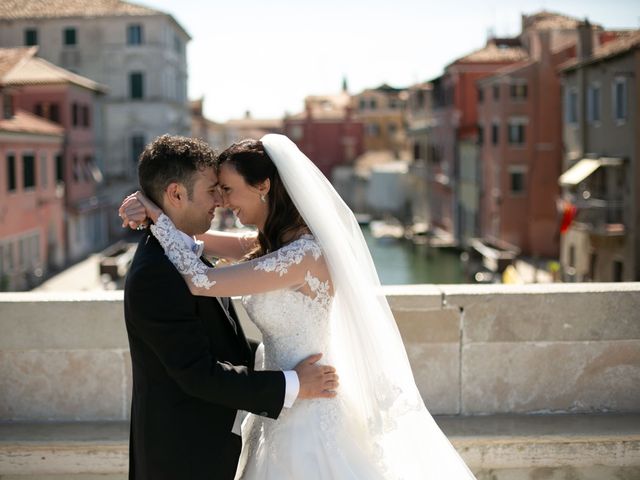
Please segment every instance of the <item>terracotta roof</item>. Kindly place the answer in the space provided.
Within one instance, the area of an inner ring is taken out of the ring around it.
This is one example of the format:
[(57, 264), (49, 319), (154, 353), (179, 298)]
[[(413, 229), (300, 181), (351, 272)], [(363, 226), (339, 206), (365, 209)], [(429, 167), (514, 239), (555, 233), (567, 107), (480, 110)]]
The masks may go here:
[(605, 60), (619, 55), (640, 47), (640, 30), (632, 30), (617, 32), (618, 39), (610, 41), (594, 49), (593, 53), (589, 58), (581, 60), (577, 59), (571, 59), (560, 66), (560, 70), (570, 70), (577, 67)]
[(64, 129), (59, 125), (37, 116), (22, 110), (18, 110), (12, 118), (8, 119), (0, 119), (0, 132), (22, 133), (48, 135), (53, 136), (58, 136), (62, 137), (64, 133)]
[(526, 50), (520, 47), (515, 47), (502, 45), (498, 45), (494, 42), (489, 40), (486, 46), (454, 61), (452, 64), (465, 63), (490, 63), (513, 62), (524, 60), (528, 58), (528, 54)]
[(75, 17), (124, 16), (143, 16), (163, 14), (163, 12), (132, 3), (119, 0), (1, 0), (0, 5), (0, 19), (30, 19)]
[(523, 30), (528, 29), (544, 30), (555, 29), (575, 29), (582, 22), (580, 19), (550, 11), (543, 10), (537, 13), (529, 15), (522, 15), (522, 24)]
[(7, 69), (2, 74), (2, 68), (0, 68), (0, 84), (9, 86), (28, 85), (38, 85), (61, 84), (70, 83), (96, 92), (103, 93), (107, 92), (107, 87), (87, 78), (74, 73), (57, 66), (41, 58), (33, 56), (37, 50), (27, 49), (0, 49), (0, 58), (5, 54), (9, 57), (15, 56), (11, 52), (11, 50), (20, 50), (22, 55), (21, 61), (14, 63), (11, 68)]
[(0, 48), (0, 79), (20, 63), (25, 61), (33, 56), (37, 50), (37, 47), (24, 47), (20, 48)]

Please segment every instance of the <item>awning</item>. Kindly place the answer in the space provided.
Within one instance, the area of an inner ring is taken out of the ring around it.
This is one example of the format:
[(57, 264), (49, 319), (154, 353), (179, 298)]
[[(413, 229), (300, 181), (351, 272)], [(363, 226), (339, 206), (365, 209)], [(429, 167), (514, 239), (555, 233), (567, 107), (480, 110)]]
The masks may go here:
[(602, 157), (597, 159), (589, 158), (583, 158), (571, 167), (559, 177), (559, 184), (562, 186), (575, 186), (592, 174), (601, 166), (617, 166), (622, 165), (623, 161), (621, 158)]

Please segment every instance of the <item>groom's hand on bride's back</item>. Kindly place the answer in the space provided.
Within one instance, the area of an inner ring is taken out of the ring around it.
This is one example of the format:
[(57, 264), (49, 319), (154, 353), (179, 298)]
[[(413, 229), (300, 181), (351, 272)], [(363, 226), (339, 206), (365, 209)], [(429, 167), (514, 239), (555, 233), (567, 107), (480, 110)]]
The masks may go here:
[(326, 398), (334, 398), (337, 394), (335, 390), (339, 387), (339, 378), (334, 367), (317, 363), (323, 354), (316, 354), (308, 357), (299, 363), (294, 369), (298, 376), (300, 387), (297, 399)]

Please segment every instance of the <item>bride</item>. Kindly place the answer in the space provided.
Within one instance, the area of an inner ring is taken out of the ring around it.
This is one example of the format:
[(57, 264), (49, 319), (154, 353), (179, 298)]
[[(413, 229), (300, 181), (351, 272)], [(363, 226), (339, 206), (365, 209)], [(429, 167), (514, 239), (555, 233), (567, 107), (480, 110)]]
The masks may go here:
[(221, 154), (218, 178), (226, 206), (232, 209), (242, 223), (258, 226), (258, 237), (211, 233), (204, 235), (205, 251), (216, 256), (247, 260), (229, 267), (208, 268), (186, 244), (170, 219), (141, 193), (135, 195), (155, 224), (150, 227), (194, 295), (215, 296), (241, 295), (247, 313), (263, 334), (265, 353), (263, 369), (289, 370), (309, 354), (326, 351), (325, 360), (336, 366), (342, 380), (337, 397), (297, 402), (276, 421), (250, 414), (243, 426), (243, 448), (237, 478), (245, 480), (322, 479), (471, 479), (475, 478), (427, 411), (415, 383), (404, 347), (356, 218), (320, 171), (286, 136), (269, 134), (260, 141), (247, 140), (234, 144)]

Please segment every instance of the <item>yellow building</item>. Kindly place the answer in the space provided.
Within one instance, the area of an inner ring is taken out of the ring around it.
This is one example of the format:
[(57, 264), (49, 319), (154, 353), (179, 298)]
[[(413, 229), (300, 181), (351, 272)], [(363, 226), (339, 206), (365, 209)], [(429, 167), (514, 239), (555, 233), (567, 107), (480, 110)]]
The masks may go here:
[(408, 145), (404, 115), (407, 97), (407, 90), (395, 88), (385, 84), (376, 88), (365, 90), (359, 94), (352, 97), (353, 106), (358, 118), (365, 123), (365, 150), (386, 150), (392, 152), (397, 158), (403, 152), (408, 149)]

